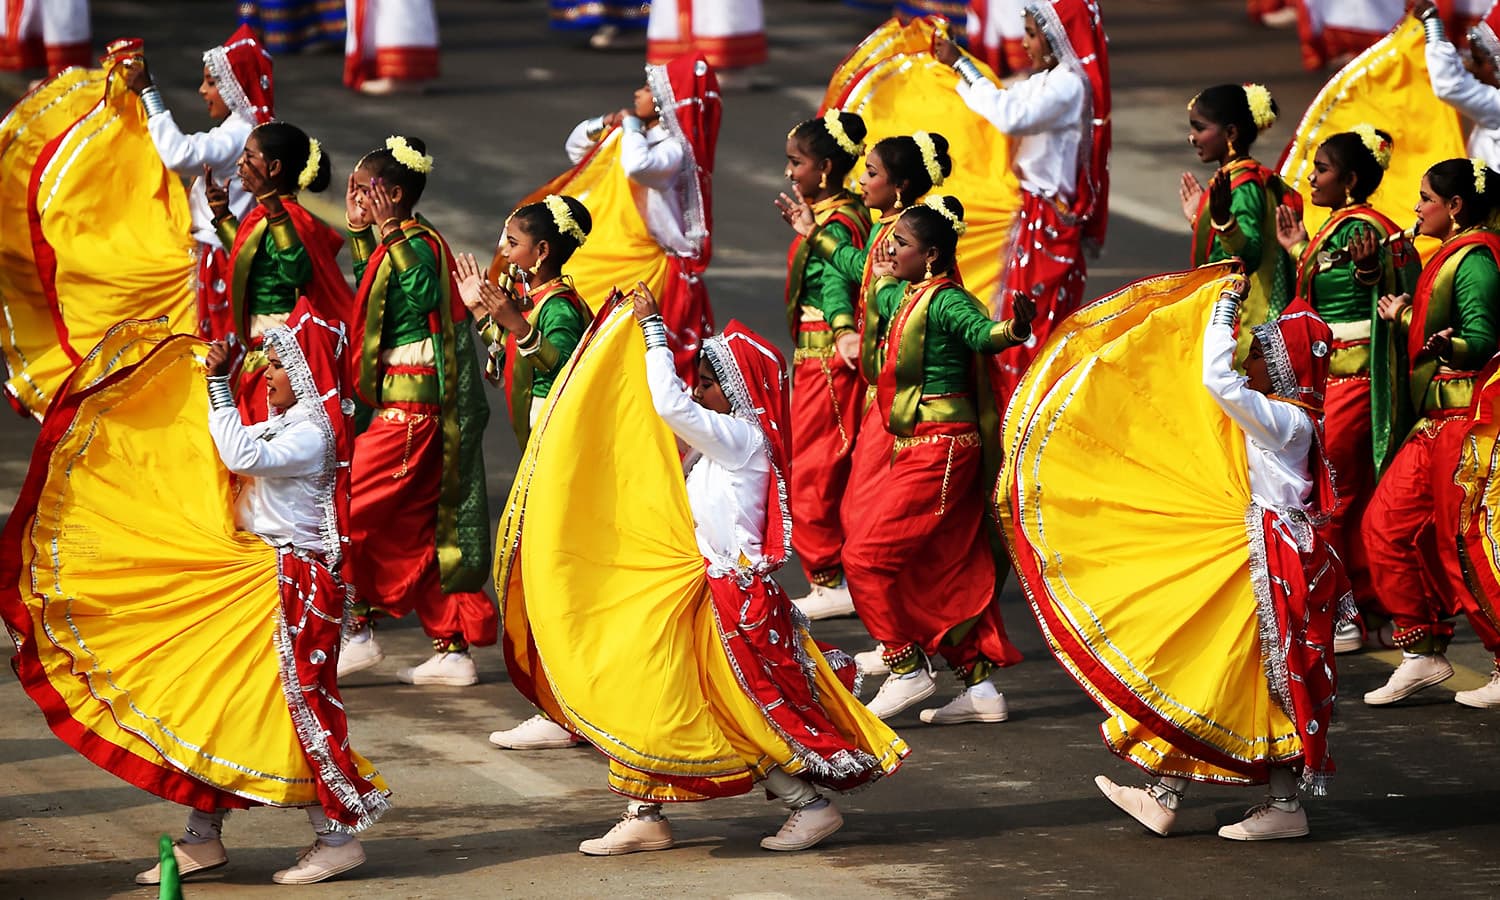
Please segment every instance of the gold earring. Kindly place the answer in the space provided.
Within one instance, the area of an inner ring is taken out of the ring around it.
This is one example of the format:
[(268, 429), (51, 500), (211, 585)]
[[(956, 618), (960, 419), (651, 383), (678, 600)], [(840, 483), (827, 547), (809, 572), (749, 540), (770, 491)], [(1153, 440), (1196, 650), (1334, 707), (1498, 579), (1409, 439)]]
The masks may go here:
[(827, 184), (827, 172), (820, 174), (819, 189), (826, 189), (828, 185)]
[(903, 207), (903, 203), (900, 190), (898, 188), (896, 191), (895, 209), (900, 209)]
[(931, 261), (930, 260), (926, 262), (924, 280), (930, 280), (933, 276), (931, 265)]

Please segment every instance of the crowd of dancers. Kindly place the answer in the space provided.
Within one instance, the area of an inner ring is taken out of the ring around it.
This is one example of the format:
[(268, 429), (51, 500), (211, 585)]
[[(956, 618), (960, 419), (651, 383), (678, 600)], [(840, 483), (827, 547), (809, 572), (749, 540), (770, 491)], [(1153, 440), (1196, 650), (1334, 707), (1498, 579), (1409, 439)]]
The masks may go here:
[[(306, 808), (316, 839), (275, 882), (312, 884), (362, 864), (359, 834), (387, 811), (392, 789), (350, 742), (338, 681), (383, 663), (380, 620), (415, 614), (434, 651), (396, 676), (416, 686), (477, 684), (471, 648), (501, 644), (511, 683), (539, 712), (489, 738), (502, 749), (598, 748), (626, 814), (580, 852), (608, 856), (674, 846), (664, 805), (768, 790), (789, 812), (764, 849), (806, 850), (842, 826), (833, 795), (896, 772), (909, 748), (886, 722), (938, 693), (935, 662), (954, 673), (958, 692), (918, 711), (927, 726), (1007, 720), (996, 673), (1019, 662), (997, 600), (1012, 569), (1054, 656), (1105, 712), (1105, 745), (1154, 777), (1144, 788), (1097, 779), (1099, 791), (1155, 834), (1168, 835), (1188, 783), (1268, 784), (1268, 800), (1218, 832), (1230, 840), (1290, 839), (1310, 831), (1298, 790), (1324, 794), (1335, 770), (1328, 737), (1337, 693), (1335, 654), (1375, 645), (1402, 649), (1402, 663), (1364, 703), (1390, 705), (1453, 675), (1444, 653), (1459, 612), (1500, 660), (1500, 548), (1492, 531), (1500, 295), (1500, 171), (1491, 168), (1496, 11), (1470, 33), (1471, 75), (1430, 2), (1374, 46), (1361, 78), (1316, 101), (1278, 172), (1251, 155), (1279, 109), (1264, 85), (1210, 85), (1187, 102), (1187, 139), (1212, 176), (1180, 179), (1192, 264), (1085, 303), (1086, 259), (1106, 238), (1111, 106), (1107, 42), (1096, 0), (1036, 0), (1018, 20), (1030, 76), (1006, 86), (935, 19), (891, 20), (834, 72), (824, 110), (787, 132), (781, 214), (789, 227), (785, 311), (792, 356), (736, 320), (717, 325), (704, 282), (713, 236), (712, 174), (721, 110), (716, 68), (699, 52), (651, 65), (627, 105), (581, 122), (563, 142), (572, 167), (515, 205), (491, 260), (455, 252), (417, 208), (438, 167), (416, 135), (380, 139), (341, 179), (318, 139), (276, 117), (271, 58), (248, 27), (205, 54), (200, 95), (220, 125), (193, 135), (175, 125), (136, 41), (113, 43), (98, 69), (69, 68), (33, 89), (0, 125), (0, 210), (28, 227), (0, 237), (7, 398), (42, 424), (30, 469), (0, 546), (0, 612), (16, 645), (15, 672), (59, 738), (113, 775), (191, 809), (183, 833), (136, 882), (150, 885), (226, 865), (225, 813), (256, 805)], [(490, 417), (490, 383), (523, 455), (493, 539), (480, 440)], [(1414, 104), (1424, 115), (1382, 121), (1377, 103), (1340, 129), (1363, 85), (1389, 85), (1378, 66), (1419, 63), (1431, 78), (1381, 102)], [(813, 620), (855, 613), (877, 645), (853, 658), (815, 638)], [(296, 198), (341, 185), (343, 229), (319, 221)], [(812, 590), (790, 600), (774, 577), (795, 550)], [(1500, 672), (1459, 703), (1500, 709)], [(128, 187), (103, 190), (87, 167), (108, 162)], [(1459, 111), (1474, 120), (1468, 157), (1456, 151)], [(148, 235), (161, 253), (114, 253)], [(1415, 205), (1414, 229), (1391, 220)], [(862, 703), (862, 678), (883, 678)]]

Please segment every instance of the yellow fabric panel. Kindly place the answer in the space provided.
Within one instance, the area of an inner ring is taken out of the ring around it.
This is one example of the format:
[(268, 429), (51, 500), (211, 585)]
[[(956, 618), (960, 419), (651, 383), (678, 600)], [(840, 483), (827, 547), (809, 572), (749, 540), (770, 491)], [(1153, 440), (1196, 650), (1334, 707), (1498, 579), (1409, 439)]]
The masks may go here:
[(295, 733), (282, 688), (275, 636), (280, 607), (276, 552), (253, 534), (235, 530), (230, 483), (207, 428), (208, 400), (200, 362), (202, 342), (181, 336), (168, 342), (124, 380), (84, 400), (72, 427), (50, 455), (47, 480), (23, 547), (40, 565), (24, 570), (22, 588), (42, 633), (65, 653), (41, 654), (53, 666), (48, 678), (85, 728), (146, 758), (164, 761), (220, 789), (273, 806), (316, 803), (315, 781)]
[[(1391, 164), (1369, 203), (1404, 228), (1412, 222), (1421, 180), (1427, 169), (1441, 160), (1468, 156), (1457, 112), (1432, 93), (1424, 52), (1424, 31), (1419, 21), (1407, 16), (1393, 31), (1348, 63), (1325, 84), (1299, 123), (1281, 171), (1284, 181), (1305, 198), (1305, 228), (1313, 235), (1332, 212), (1312, 205), (1310, 199), (1314, 155), (1324, 139), (1364, 122), (1390, 133), (1395, 141)], [(1424, 261), (1436, 250), (1440, 242), (1423, 236), (1416, 243)]]
[[(954, 173), (932, 193), (957, 196), (964, 205), (968, 230), (958, 243), (958, 263), (966, 287), (994, 313), (1004, 253), (1021, 203), (1020, 187), (1011, 167), (1012, 141), (965, 105), (955, 89), (960, 76), (930, 55), (933, 26), (927, 19), (916, 19), (904, 26), (892, 19), (873, 32), (835, 72), (825, 96), (824, 109), (836, 105), (863, 118), (868, 130), (866, 148), (884, 138), (924, 130), (940, 133), (949, 141)], [(858, 193), (857, 181), (865, 166), (861, 159), (852, 170), (850, 189)], [(980, 69), (999, 85), (999, 80), (977, 59)], [(918, 198), (904, 198), (909, 205)]]
[(648, 231), (643, 214), (647, 190), (629, 181), (620, 162), (621, 129), (616, 128), (609, 133), (584, 167), (551, 183), (523, 202), (538, 200), (548, 192), (565, 193), (581, 201), (589, 211), (593, 224), (588, 240), (568, 261), (566, 270), (580, 296), (594, 309), (602, 305), (616, 286), (625, 292), (642, 280), (658, 298), (663, 295), (668, 273), (668, 257)]
[[(1088, 687), (1091, 667), (1099, 665), (1160, 716), (1197, 739), (1238, 760), (1279, 759), (1301, 751), (1294, 727), (1269, 695), (1261, 658), (1255, 598), (1250, 580), (1246, 514), (1251, 505), (1245, 439), (1201, 384), (1202, 335), (1224, 282), (1225, 267), (1214, 266), (1135, 284), (1091, 307), (1048, 340), (1035, 367), (1025, 375), (1007, 421), (1010, 453), (1000, 483), (1004, 489), (1020, 484), (1018, 496), (1006, 513), (1034, 551), (1045, 593), (1031, 600), (1057, 612), (1053, 620), (1087, 646), (1086, 658), (1075, 658), (1043, 624), (1063, 666)], [(1097, 687), (1089, 692), (1110, 709)]]
[(27, 219), (29, 183), (33, 166), (46, 143), (78, 120), (97, 102), (104, 75), (103, 71), (73, 67), (44, 83), (21, 99), (0, 123), (0, 222), (6, 223), (0, 230), (0, 322), (0, 346), (9, 369), (8, 391), (25, 407), (39, 416), (46, 402), (26, 376), (31, 364), (56, 344), (56, 334), (38, 277)]
[[(745, 766), (702, 698), (696, 614), (708, 602), (704, 562), (697, 549), (674, 437), (653, 408), (645, 379), (644, 342), (627, 306), (621, 305), (593, 338), (588, 352), (576, 355), (540, 416), (511, 494), (510, 505), (524, 503), (524, 545), (519, 555), (529, 627), (551, 690), (570, 724), (599, 748), (637, 770), (706, 777), (741, 772)], [(514, 543), (503, 531), (498, 544), (507, 548)], [(563, 495), (589, 498), (588, 503), (568, 502)], [(507, 570), (497, 567), (497, 583)]]
[[(776, 764), (797, 773), (804, 765), (741, 688), (722, 643), (695, 535), (675, 438), (654, 410), (646, 381), (643, 340), (628, 305), (621, 304), (569, 363), (539, 416), (502, 517), (496, 571), (512, 664), (535, 680), (542, 709), (564, 721), (612, 758), (610, 784), (625, 794), (669, 800), (702, 799), (700, 795), (651, 777), (655, 774), (749, 784)], [(824, 708), (841, 734), (879, 759), (886, 772), (896, 769), (906, 745), (844, 689), (808, 634), (799, 634), (818, 669), (817, 681)]]

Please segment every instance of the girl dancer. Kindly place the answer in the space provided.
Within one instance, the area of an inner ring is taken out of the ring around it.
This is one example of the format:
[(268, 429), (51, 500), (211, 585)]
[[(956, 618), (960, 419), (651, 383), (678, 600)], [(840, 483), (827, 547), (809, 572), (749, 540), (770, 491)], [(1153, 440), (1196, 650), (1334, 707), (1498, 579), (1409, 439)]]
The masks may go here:
[(876, 382), (876, 401), (866, 410), (850, 480), (851, 492), (844, 506), (845, 568), (857, 612), (871, 634), (882, 643), (890, 675), (867, 706), (884, 719), (932, 695), (937, 690), (927, 657), (941, 652), (965, 688), (943, 708), (922, 711), (922, 721), (938, 724), (1003, 721), (1008, 716), (1003, 697), (988, 678), (994, 667), (1017, 663), (1021, 656), (1006, 637), (996, 602), (998, 578), (984, 519), (981, 423), (993, 423), (994, 400), (983, 358), (1025, 342), (1035, 308), (1028, 298), (1016, 298), (1013, 319), (996, 324), (954, 278), (954, 253), (964, 227), (962, 206), (955, 198), (933, 196), (903, 212), (885, 241), (873, 248), (872, 274), (880, 280), (866, 310), (866, 323), (884, 349)]
[(363, 158), (347, 183), (346, 212), (358, 289), (353, 330), (359, 354), (355, 366), (357, 395), (374, 410), (373, 421), (356, 442), (353, 465), (354, 503), (351, 512), (352, 578), (359, 595), (359, 625), (348, 646), (340, 677), (378, 664), (384, 657), (367, 624), (371, 609), (399, 616), (415, 611), (433, 643), (435, 654), (420, 665), (398, 670), (397, 679), (411, 684), (473, 685), (479, 676), (467, 648), (496, 642), (496, 606), (482, 591), (489, 559), (488, 521), (481, 439), (488, 416), (480, 368), (465, 324), (467, 317), (455, 280), (451, 253), (439, 233), (415, 213), (434, 162), (419, 139), (394, 136)]
[[(1286, 206), (1276, 206), (1278, 242), (1298, 261), (1297, 296), (1311, 305), (1331, 327), (1334, 337), (1325, 402), (1326, 450), (1338, 478), (1338, 503), (1323, 534), (1344, 562), (1359, 608), (1371, 611), (1375, 599), (1359, 525), (1378, 476), (1401, 439), (1400, 425), (1388, 420), (1390, 384), (1371, 385), (1371, 356), (1390, 353), (1393, 330), (1376, 315), (1377, 298), (1415, 286), (1421, 261), (1400, 228), (1368, 204), (1368, 198), (1380, 184), (1393, 152), (1391, 136), (1366, 123), (1326, 139), (1317, 151), (1310, 180), (1312, 203), (1334, 212), (1310, 239), (1296, 211)], [(1364, 638), (1359, 621), (1342, 624), (1336, 638), (1336, 652), (1359, 650)]]
[[(387, 807), (385, 782), (348, 743), (347, 724), (334, 674), (349, 591), (341, 575), (348, 545), (349, 459), (353, 432), (343, 374), (346, 331), (302, 305), (285, 326), (267, 330), (269, 418), (244, 426), (229, 389), (230, 351), (221, 343), (208, 347), (206, 383), (201, 341), (130, 322), (111, 332), (49, 410), (20, 501), (7, 524), (0, 609), (17, 644), (16, 671), (58, 736), (91, 761), (132, 784), (192, 809), (173, 856), (183, 876), (227, 864), (221, 829), (227, 809), (261, 805), (306, 807), (317, 841), (272, 880), (285, 884), (315, 883), (360, 865), (366, 856), (354, 834), (374, 823)], [(140, 885), (162, 880), (158, 865), (135, 876)], [(161, 573), (163, 577), (121, 577), (126, 572)]]
[(1284, 204), (1300, 210), (1300, 197), (1286, 187), (1277, 174), (1248, 155), (1259, 133), (1275, 123), (1278, 109), (1268, 89), (1258, 84), (1225, 84), (1207, 88), (1189, 102), (1189, 140), (1200, 160), (1218, 166), (1206, 190), (1190, 172), (1182, 175), (1180, 191), (1183, 212), (1193, 227), (1192, 264), (1199, 265), (1238, 257), (1251, 281), (1240, 317), (1247, 327), (1240, 332), (1237, 361), (1242, 360), (1252, 338), (1249, 328), (1275, 318), (1293, 296), (1295, 263), (1275, 239), (1277, 206)]

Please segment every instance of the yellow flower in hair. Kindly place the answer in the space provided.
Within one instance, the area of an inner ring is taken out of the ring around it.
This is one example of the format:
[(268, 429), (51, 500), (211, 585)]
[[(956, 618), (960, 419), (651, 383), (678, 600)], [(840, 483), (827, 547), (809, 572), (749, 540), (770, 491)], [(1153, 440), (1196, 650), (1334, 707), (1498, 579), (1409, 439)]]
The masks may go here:
[(1351, 131), (1359, 136), (1363, 144), (1370, 152), (1382, 170), (1388, 169), (1391, 161), (1392, 153), (1392, 144), (1390, 140), (1381, 136), (1372, 124), (1361, 123), (1354, 126)]
[(967, 232), (967, 224), (948, 208), (942, 196), (928, 196), (923, 201), (924, 205), (936, 211), (948, 221), (957, 235), (961, 237)]
[(321, 143), (315, 139), (309, 138), (309, 151), (306, 163), (297, 180), (298, 190), (305, 190), (316, 179), (322, 160)]
[(1264, 85), (1251, 83), (1242, 85), (1254, 124), (1259, 131), (1271, 127), (1277, 119), (1274, 109), (1271, 92)]
[(944, 178), (937, 156), (936, 146), (930, 134), (924, 131), (915, 131), (912, 136), (919, 149), (922, 162), (933, 187), (943, 184)]
[(825, 128), (841, 149), (849, 155), (858, 158), (864, 151), (864, 146), (854, 142), (845, 129), (841, 121), (839, 109), (831, 107), (825, 113), (823, 117)]
[(553, 194), (548, 194), (543, 200), (559, 232), (573, 239), (578, 247), (582, 247), (585, 243), (587, 236), (573, 216), (567, 202), (560, 196)]
[(385, 142), (385, 146), (392, 154), (396, 161), (413, 171), (424, 175), (431, 172), (433, 165), (433, 157), (419, 152), (409, 144), (404, 137), (396, 136), (389, 136)]
[(1482, 195), (1486, 192), (1486, 180), (1488, 172), (1488, 167), (1485, 161), (1478, 159), (1471, 159), (1475, 193)]

